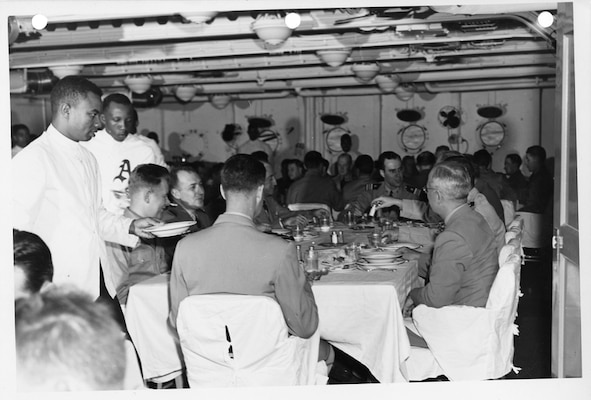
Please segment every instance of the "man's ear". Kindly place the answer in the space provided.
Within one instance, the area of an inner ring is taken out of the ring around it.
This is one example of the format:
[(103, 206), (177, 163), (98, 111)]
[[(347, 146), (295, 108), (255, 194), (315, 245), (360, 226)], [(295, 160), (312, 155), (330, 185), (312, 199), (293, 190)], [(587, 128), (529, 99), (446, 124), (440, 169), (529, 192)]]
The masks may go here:
[(149, 204), (150, 202), (152, 192), (153, 194), (152, 190), (147, 190), (144, 195), (144, 199), (145, 203)]
[(220, 192), (224, 200), (227, 200), (225, 192), (222, 185), (220, 183)]
[(384, 178), (385, 178), (384, 170), (379, 169), (381, 170), (379, 170), (381, 176)]
[(256, 196), (257, 203), (261, 201), (263, 197), (264, 185), (264, 184), (257, 187), (257, 191)]
[(66, 119), (69, 119), (71, 107), (70, 104), (66, 103), (61, 103), (58, 108), (58, 112)]
[(174, 188), (173, 187), (170, 191), (171, 196), (175, 199), (179, 199), (180, 197), (180, 191), (178, 189)]
[(104, 114), (102, 112), (99, 116), (100, 122), (101, 122), (103, 126), (106, 125), (106, 118)]

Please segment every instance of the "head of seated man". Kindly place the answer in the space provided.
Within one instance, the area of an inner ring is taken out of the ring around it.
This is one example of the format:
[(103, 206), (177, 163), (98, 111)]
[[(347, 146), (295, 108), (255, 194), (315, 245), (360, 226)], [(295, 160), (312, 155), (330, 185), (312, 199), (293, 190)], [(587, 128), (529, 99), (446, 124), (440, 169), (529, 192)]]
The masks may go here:
[(204, 205), (204, 198), (205, 194), (202, 179), (193, 167), (186, 165), (181, 165), (181, 166), (173, 168), (170, 173), (170, 194), (172, 198), (178, 205), (183, 207), (188, 211), (194, 213), (195, 210), (202, 209)]
[(15, 299), (26, 297), (44, 290), (51, 286), (53, 275), (53, 265), (50, 250), (43, 240), (37, 235), (33, 233), (13, 229), (14, 280), (14, 285)]
[(100, 390), (118, 390), (123, 388), (126, 363), (124, 340), (119, 327), (104, 304), (94, 302), (85, 294), (76, 291), (53, 288), (43, 293), (38, 293), (26, 298), (18, 299), (15, 303), (16, 373), (16, 386), (18, 391), (77, 391)]
[(140, 217), (147, 217), (160, 218), (163, 211), (170, 203), (168, 199), (169, 185), (169, 173), (167, 169), (161, 166), (153, 164), (142, 164), (135, 167), (131, 174), (128, 189), (130, 201), (129, 210), (133, 213)]
[(506, 174), (510, 176), (511, 176), (519, 172), (520, 172), (520, 168), (522, 163), (522, 158), (517, 154), (508, 154), (505, 159), (504, 164), (504, 169)]
[(338, 176), (343, 177), (350, 175), (352, 171), (352, 167), (353, 161), (351, 155), (347, 153), (342, 153), (337, 159), (336, 170)]
[(466, 165), (457, 160), (451, 160), (435, 165), (430, 173), (428, 181), (425, 190), (427, 194), (431, 208), (439, 215), (443, 218), (445, 218), (460, 205), (467, 203), (468, 196), (473, 186), (473, 179)]
[(296, 159), (290, 159), (288, 163), (287, 164), (287, 174), (290, 180), (294, 181), (302, 177), (304, 172), (304, 166), (302, 162), (300, 160)]
[(237, 154), (226, 161), (221, 172), (221, 191), (222, 195), (226, 201), (226, 208), (227, 212), (239, 212), (252, 218), (260, 212), (262, 208), (262, 201), (264, 193), (265, 181), (267, 173), (264, 165), (260, 162), (250, 155)]
[(392, 189), (396, 189), (402, 187), (403, 183), (403, 176), (402, 161), (400, 157), (397, 153), (390, 151), (386, 151), (381, 153), (378, 160), (378, 164), (380, 169), (380, 173), (383, 178), (387, 188)]

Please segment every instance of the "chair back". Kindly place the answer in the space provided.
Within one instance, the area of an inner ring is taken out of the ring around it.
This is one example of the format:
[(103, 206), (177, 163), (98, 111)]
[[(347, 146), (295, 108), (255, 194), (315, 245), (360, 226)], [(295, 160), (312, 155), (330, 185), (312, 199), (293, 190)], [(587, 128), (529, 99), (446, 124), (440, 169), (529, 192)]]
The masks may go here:
[(264, 296), (217, 294), (189, 296), (181, 302), (176, 325), (187, 370), (187, 375), (190, 387), (201, 386), (239, 386), (294, 385), (298, 384), (298, 367), (295, 362), (297, 349), (294, 341), (288, 340), (288, 330), (280, 306), (274, 299)]

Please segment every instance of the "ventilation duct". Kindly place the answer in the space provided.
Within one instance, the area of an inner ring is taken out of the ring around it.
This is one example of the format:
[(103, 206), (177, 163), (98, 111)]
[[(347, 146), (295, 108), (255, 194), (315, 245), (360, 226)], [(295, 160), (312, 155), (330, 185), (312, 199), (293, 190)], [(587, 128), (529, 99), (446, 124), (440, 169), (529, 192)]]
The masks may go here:
[(39, 71), (32, 71), (24, 69), (22, 70), (10, 70), (10, 93), (48, 94), (59, 79), (54, 76), (49, 70)]

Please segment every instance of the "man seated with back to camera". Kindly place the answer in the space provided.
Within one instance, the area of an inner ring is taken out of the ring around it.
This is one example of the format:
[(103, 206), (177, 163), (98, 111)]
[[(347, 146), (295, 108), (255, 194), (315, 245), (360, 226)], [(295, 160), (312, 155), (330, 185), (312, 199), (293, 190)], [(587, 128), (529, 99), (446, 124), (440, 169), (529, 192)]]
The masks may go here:
[(118, 325), (112, 317), (109, 309), (102, 303), (93, 302), (89, 295), (75, 290), (54, 287), (49, 290), (16, 300), (15, 305), (16, 373), (16, 387), (18, 391), (69, 391), (118, 390), (126, 388), (126, 371), (129, 354), (126, 350), (124, 338)]
[(42, 292), (52, 286), (53, 274), (53, 264), (50, 250), (44, 241), (36, 234), (29, 232), (13, 229), (13, 247), (14, 269), (14, 289), (15, 299), (26, 297), (36, 293)]
[[(482, 216), (471, 208), (468, 203), (468, 195), (473, 186), (472, 179), (465, 165), (452, 159), (435, 165), (430, 173), (426, 188), (430, 206), (445, 222), (445, 230), (436, 237), (432, 256), (406, 248), (401, 249), (404, 258), (418, 260), (420, 276), (426, 277), (425, 287), (411, 289), (405, 307), (405, 311), (414, 305), (424, 304), (430, 307), (440, 308), (449, 305), (464, 305), (476, 307), (485, 307), (490, 290), (498, 269), (497, 253), (495, 249), (495, 236)], [(411, 344), (425, 347), (424, 340), (410, 331), (409, 336)]]
[[(151, 277), (167, 272), (170, 268), (166, 261), (164, 248), (158, 243), (158, 238), (152, 239), (142, 238), (135, 247), (129, 247), (107, 241), (107, 249), (111, 262), (113, 283), (117, 291), (117, 298), (121, 305), (126, 305), (129, 288), (138, 283)], [(130, 206), (124, 210), (124, 215), (133, 218), (151, 217), (159, 219), (164, 209), (168, 205), (169, 173), (167, 169), (161, 166), (153, 164), (140, 164), (132, 172), (128, 188), (130, 201)]]

